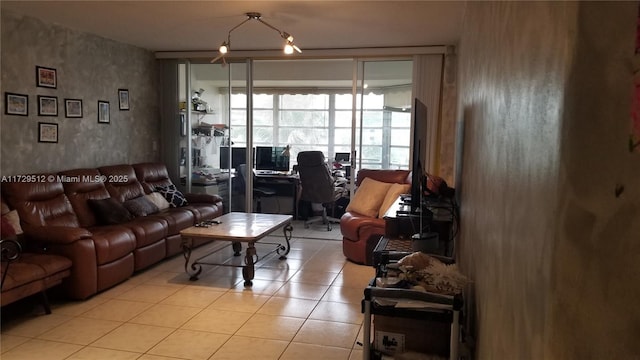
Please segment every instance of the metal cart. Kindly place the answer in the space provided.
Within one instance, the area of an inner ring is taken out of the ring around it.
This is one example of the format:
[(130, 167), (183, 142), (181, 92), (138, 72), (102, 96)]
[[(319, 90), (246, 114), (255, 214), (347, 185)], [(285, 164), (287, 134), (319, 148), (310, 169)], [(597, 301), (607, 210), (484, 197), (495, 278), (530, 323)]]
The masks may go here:
[[(461, 313), (463, 306), (463, 296), (459, 294), (454, 296), (399, 288), (377, 287), (375, 278), (364, 291), (364, 297), (362, 301), (362, 310), (364, 314), (363, 343), (363, 360), (369, 360), (380, 359), (381, 354), (373, 347), (371, 339), (372, 317), (377, 315), (394, 318), (430, 321), (443, 325), (449, 324), (450, 329), (448, 349), (448, 358), (458, 360), (461, 335)], [(395, 262), (411, 252), (389, 250), (389, 248), (398, 248), (384, 238), (382, 238), (374, 253), (376, 272), (376, 278), (385, 278), (387, 270), (386, 268), (389, 263)], [(454, 259), (435, 256), (446, 263), (452, 263)], [(410, 302), (411, 306), (403, 308), (402, 303)]]
[[(451, 296), (403, 289), (383, 288), (369, 286), (365, 289), (362, 304), (364, 314), (363, 343), (363, 360), (370, 360), (378, 358), (372, 357), (373, 353), (371, 339), (372, 315), (381, 315), (393, 317), (445, 322), (450, 324), (449, 351), (449, 359), (457, 360), (460, 334), (460, 313), (463, 302), (461, 295)], [(399, 308), (382, 304), (391, 302), (395, 300), (415, 300), (425, 302), (425, 308)]]

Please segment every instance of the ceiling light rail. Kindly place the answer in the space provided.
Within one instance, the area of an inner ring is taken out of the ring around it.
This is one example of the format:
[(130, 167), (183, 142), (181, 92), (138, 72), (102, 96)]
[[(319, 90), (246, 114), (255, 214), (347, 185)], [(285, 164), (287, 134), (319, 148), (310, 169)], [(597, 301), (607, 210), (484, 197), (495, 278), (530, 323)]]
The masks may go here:
[(213, 63), (221, 59), (222, 59), (222, 65), (226, 64), (225, 57), (229, 52), (231, 42), (230, 37), (232, 32), (246, 23), (251, 20), (255, 20), (276, 31), (285, 40), (285, 44), (283, 50), (286, 55), (293, 54), (295, 50), (299, 53), (302, 52), (300, 48), (294, 44), (294, 39), (292, 35), (279, 29), (263, 20), (261, 17), (261, 13), (255, 12), (248, 12), (244, 15), (248, 17), (243, 21), (229, 30), (226, 41), (224, 41), (219, 48), (219, 54), (210, 62)]

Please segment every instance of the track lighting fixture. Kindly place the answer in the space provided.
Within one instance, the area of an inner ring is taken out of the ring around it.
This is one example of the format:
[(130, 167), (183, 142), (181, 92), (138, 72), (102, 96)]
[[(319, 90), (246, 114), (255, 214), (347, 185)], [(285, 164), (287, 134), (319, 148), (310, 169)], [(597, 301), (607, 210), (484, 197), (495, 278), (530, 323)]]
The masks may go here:
[(223, 42), (219, 48), (219, 55), (210, 62), (213, 63), (217, 61), (222, 58), (223, 64), (225, 63), (224, 58), (226, 54), (230, 51), (230, 36), (233, 31), (241, 26), (250, 20), (256, 20), (268, 27), (278, 32), (281, 37), (285, 40), (284, 48), (283, 49), (284, 53), (288, 55), (294, 53), (294, 51), (300, 53), (302, 52), (300, 48), (294, 44), (293, 40), (294, 40), (293, 36), (286, 32), (282, 31), (261, 19), (261, 14), (257, 12), (249, 12), (245, 14), (247, 18), (239, 24), (229, 30), (227, 40)]

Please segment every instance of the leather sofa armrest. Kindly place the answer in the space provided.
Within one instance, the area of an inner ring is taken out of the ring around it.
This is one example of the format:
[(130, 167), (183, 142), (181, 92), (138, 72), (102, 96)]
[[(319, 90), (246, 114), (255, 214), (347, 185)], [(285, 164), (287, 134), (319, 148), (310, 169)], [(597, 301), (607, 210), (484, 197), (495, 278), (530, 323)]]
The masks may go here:
[(364, 235), (363, 232), (370, 233), (374, 228), (378, 230), (373, 232), (384, 233), (385, 225), (384, 219), (370, 217), (353, 212), (345, 212), (340, 220), (340, 227), (342, 236), (354, 240), (360, 239)]
[(89, 239), (94, 235), (85, 228), (58, 226), (25, 226), (23, 230), (27, 237), (39, 242), (46, 243), (65, 244), (69, 244), (82, 239)]
[(215, 204), (223, 201), (222, 197), (218, 195), (209, 194), (201, 193), (186, 193), (185, 197), (189, 203), (204, 203)]

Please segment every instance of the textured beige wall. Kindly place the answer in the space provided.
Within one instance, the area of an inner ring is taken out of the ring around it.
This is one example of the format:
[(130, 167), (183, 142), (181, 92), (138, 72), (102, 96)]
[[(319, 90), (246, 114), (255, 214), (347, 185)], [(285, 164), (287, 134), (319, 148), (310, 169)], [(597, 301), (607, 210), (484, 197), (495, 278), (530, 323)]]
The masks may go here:
[[(0, 175), (11, 175), (115, 164), (157, 160), (159, 156), (159, 125), (156, 64), (154, 56), (151, 52), (96, 36), (45, 23), (33, 18), (16, 16), (4, 11), (2, 15), (1, 63), (3, 102), (5, 91), (29, 95), (29, 117), (2, 114), (0, 125), (1, 150)], [(58, 84), (57, 89), (36, 87), (35, 72), (36, 66), (56, 68)], [(38, 121), (58, 123), (59, 140), (57, 144), (37, 142)], [(37, 95), (58, 96), (58, 117), (38, 116)], [(83, 99), (83, 118), (65, 118), (64, 98)], [(97, 100), (106, 100), (110, 102), (111, 125), (97, 124)], [(118, 88), (128, 88), (130, 95), (130, 111), (118, 111)]]
[[(561, 215), (555, 229), (550, 306), (549, 358), (564, 359), (640, 359), (640, 252), (640, 153), (629, 154), (627, 141), (631, 130), (630, 115), (632, 92), (632, 63), (639, 2), (618, 3), (584, 3), (579, 7), (575, 59), (566, 82), (563, 123), (561, 132), (562, 144), (559, 187), (562, 191), (556, 212)], [(625, 190), (619, 197), (614, 196), (616, 185), (623, 185)]]
[[(459, 254), (461, 267), (474, 280), (473, 295), (469, 297), (477, 345), (476, 354), (479, 359), (520, 359), (635, 358), (639, 352), (632, 339), (640, 339), (640, 320), (636, 303), (640, 296), (640, 279), (639, 155), (625, 152), (630, 125), (630, 65), (633, 52), (637, 3), (517, 2), (469, 2), (467, 6), (459, 54), (459, 113), (463, 122), (464, 136), (460, 190), (462, 215)], [(620, 199), (613, 196), (615, 183), (624, 184), (626, 189)]]

